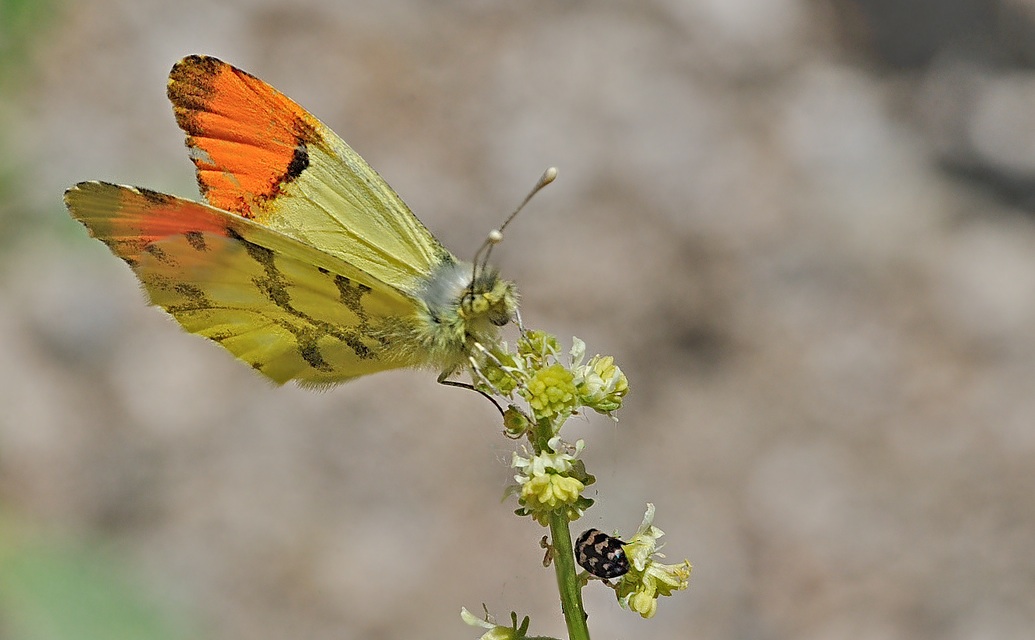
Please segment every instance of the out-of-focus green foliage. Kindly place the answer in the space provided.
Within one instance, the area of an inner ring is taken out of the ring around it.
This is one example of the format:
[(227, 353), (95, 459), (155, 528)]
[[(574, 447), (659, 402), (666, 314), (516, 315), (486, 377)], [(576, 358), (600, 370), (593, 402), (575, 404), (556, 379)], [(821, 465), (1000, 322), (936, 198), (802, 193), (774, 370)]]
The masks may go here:
[[(133, 581), (123, 562), (98, 543), (56, 539), (52, 533), (32, 527), (0, 506), (0, 640), (179, 640), (189, 637), (183, 628), (155, 598), (147, 598)], [(22, 89), (32, 81), (32, 52), (45, 34), (59, 3), (55, 0), (0, 0), (0, 229), (0, 252), (18, 242), (29, 228), (38, 229), (44, 221), (61, 219), (29, 209), (24, 193), (30, 183), (22, 179), (23, 167), (12, 161), (7, 128), (14, 126)], [(54, 196), (56, 208), (60, 194)]]
[(26, 228), (35, 226), (43, 218), (38, 211), (28, 211), (18, 178), (19, 165), (10, 159), (15, 156), (8, 148), (7, 128), (14, 126), (16, 109), (23, 86), (32, 80), (31, 52), (46, 31), (46, 27), (51, 23), (59, 4), (57, 0), (0, 0), (0, 221), (5, 231), (0, 238), (0, 252), (19, 240)]
[(24, 62), (34, 37), (47, 22), (48, 17), (53, 15), (55, 2), (51, 0), (0, 0), (0, 84), (2, 84), (8, 74), (16, 73), (18, 65)]
[(179, 640), (188, 636), (156, 602), (148, 600), (133, 584), (122, 564), (99, 545), (55, 540), (38, 532), (31, 532), (0, 512), (0, 637), (9, 640)]

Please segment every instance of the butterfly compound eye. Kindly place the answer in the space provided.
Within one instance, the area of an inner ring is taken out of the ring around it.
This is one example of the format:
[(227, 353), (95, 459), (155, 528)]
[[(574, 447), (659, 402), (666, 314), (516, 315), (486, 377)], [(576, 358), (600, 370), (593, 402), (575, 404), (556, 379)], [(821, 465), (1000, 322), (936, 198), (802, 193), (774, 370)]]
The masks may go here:
[(490, 313), (489, 319), (492, 324), (496, 326), (504, 326), (508, 324), (512, 319), (509, 314), (501, 313)]

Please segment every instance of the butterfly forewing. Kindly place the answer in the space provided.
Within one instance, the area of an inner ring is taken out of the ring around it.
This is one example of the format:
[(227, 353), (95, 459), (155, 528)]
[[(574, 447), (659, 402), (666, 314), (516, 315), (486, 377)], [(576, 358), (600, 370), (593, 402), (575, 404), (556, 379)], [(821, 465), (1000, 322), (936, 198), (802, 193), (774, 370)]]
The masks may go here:
[(220, 60), (204, 56), (189, 56), (173, 66), (167, 91), (180, 127), (185, 131), (202, 192), (211, 205), (237, 213), (336, 256), (396, 288), (412, 292), (419, 288), (434, 266), (450, 256), (382, 178), (337, 135), (301, 107), (263, 81)]

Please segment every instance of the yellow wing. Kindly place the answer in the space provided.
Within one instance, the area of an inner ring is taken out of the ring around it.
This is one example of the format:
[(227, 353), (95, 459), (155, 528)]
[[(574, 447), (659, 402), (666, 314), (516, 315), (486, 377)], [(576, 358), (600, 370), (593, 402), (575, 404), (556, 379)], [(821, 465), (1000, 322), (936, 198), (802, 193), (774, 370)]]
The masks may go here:
[(338, 257), (394, 287), (414, 294), (434, 268), (452, 257), (413, 214), (386, 182), (351, 148), (320, 121), (265, 82), (215, 58), (195, 55), (184, 58), (171, 71), (167, 90), (179, 125), (186, 133), (201, 192), (212, 206), (234, 212)]
[(314, 385), (339, 382), (382, 370), (419, 364), (405, 360), (407, 349), (393, 349), (392, 342), (416, 311), (414, 299), (350, 264), (281, 233), (219, 209), (148, 190), (97, 182), (84, 182), (66, 191), (65, 202), (72, 214), (134, 269), (154, 304), (163, 307), (189, 331), (210, 338), (279, 384), (291, 379)]

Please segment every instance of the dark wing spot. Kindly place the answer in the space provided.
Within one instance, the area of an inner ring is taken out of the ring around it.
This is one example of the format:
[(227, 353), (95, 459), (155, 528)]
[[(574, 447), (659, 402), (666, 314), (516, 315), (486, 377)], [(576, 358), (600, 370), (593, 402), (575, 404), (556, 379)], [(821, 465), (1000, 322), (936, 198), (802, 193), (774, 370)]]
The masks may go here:
[(174, 291), (188, 300), (189, 303), (196, 308), (209, 308), (212, 306), (204, 292), (200, 288), (195, 285), (187, 283), (179, 283), (174, 286)]
[(340, 275), (336, 275), (334, 281), (339, 291), (339, 295), (343, 304), (357, 315), (361, 320), (365, 322), (367, 317), (362, 305), (362, 297), (373, 289), (360, 283), (354, 283), (348, 278)]
[(296, 178), (301, 175), (303, 171), (309, 167), (309, 156), (304, 142), (300, 140), (298, 145), (295, 150), (292, 159), (289, 164), (285, 175), (282, 179), (283, 182), (288, 182)]
[(147, 202), (153, 205), (162, 206), (168, 205), (173, 200), (173, 196), (149, 189), (137, 187), (136, 190)]
[(346, 335), (342, 339), (354, 352), (360, 359), (367, 359), (374, 356), (373, 354), (367, 346), (362, 343), (356, 336)]
[(149, 244), (142, 248), (142, 251), (147, 253), (163, 264), (174, 265), (174, 261), (159, 247), (154, 244)]
[[(213, 92), (212, 81), (223, 64), (219, 59), (207, 56), (191, 55), (174, 65), (171, 71), (167, 87), (167, 96), (173, 104), (180, 108), (176, 109), (176, 117), (182, 128), (189, 133), (196, 133), (197, 128), (187, 115), (187, 111), (202, 111), (210, 101)], [(183, 126), (186, 122), (190, 127)]]
[(299, 352), (303, 358), (312, 368), (323, 371), (331, 371), (332, 368), (323, 358), (316, 341), (311, 339), (303, 343), (301, 336), (296, 336), (299, 340)]
[(203, 233), (198, 231), (187, 231), (184, 235), (189, 245), (197, 251), (207, 251), (208, 249), (205, 242)]

